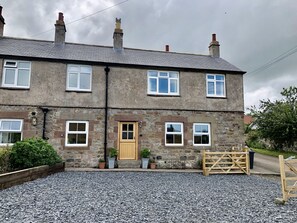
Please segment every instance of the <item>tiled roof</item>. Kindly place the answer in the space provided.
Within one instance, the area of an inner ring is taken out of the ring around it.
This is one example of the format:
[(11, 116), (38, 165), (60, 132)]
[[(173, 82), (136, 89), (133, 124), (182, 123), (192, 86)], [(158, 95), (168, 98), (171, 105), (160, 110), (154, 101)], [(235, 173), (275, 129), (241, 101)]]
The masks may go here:
[(108, 63), (122, 65), (137, 65), (142, 66), (163, 67), (181, 69), (183, 68), (188, 69), (209, 70), (228, 71), (237, 73), (245, 73), (238, 68), (231, 64), (221, 58), (215, 58), (208, 55), (200, 55), (168, 52), (144, 50), (126, 48), (122, 51), (116, 51), (111, 47), (81, 44), (67, 43), (63, 46), (56, 45), (51, 41), (34, 40), (5, 37), (0, 37), (0, 56), (12, 56), (45, 59), (71, 60), (74, 61), (82, 61), (98, 63)]

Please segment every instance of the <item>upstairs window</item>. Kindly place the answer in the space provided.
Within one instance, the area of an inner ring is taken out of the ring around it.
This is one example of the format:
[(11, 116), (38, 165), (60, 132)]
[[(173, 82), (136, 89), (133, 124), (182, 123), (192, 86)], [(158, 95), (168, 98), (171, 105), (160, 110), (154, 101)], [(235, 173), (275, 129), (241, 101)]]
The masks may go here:
[(91, 91), (92, 68), (91, 66), (77, 65), (68, 65), (67, 74), (67, 85), (66, 89), (72, 91)]
[(4, 62), (4, 66), (2, 82), (2, 86), (4, 87), (25, 88), (29, 88), (30, 84), (31, 63), (32, 62), (23, 61), (19, 61), (5, 60)]
[(179, 73), (177, 72), (156, 71), (155, 71), (148, 71), (148, 94), (161, 95), (179, 95)]
[(168, 146), (182, 146), (183, 144), (183, 123), (176, 123), (169, 122), (165, 123), (165, 145)]
[(224, 97), (226, 96), (225, 91), (225, 77), (224, 75), (220, 75), (216, 74), (217, 75), (211, 74), (207, 74), (207, 96), (212, 97)]
[(0, 145), (3, 144), (11, 144), (22, 140), (22, 126), (23, 122), (22, 120), (14, 119), (0, 119)]
[(66, 141), (65, 145), (68, 146), (87, 146), (88, 144), (88, 129), (89, 123), (86, 121), (67, 121), (66, 124)]
[(194, 123), (193, 128), (193, 141), (194, 146), (210, 146), (211, 144), (211, 143), (210, 124), (204, 123)]

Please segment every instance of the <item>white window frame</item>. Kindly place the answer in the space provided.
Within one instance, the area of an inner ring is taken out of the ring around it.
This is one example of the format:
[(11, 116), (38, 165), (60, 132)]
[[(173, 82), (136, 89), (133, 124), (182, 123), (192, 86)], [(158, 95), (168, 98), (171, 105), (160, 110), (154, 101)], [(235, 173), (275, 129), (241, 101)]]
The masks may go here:
[[(23, 120), (21, 119), (0, 119), (0, 133), (4, 132), (15, 133), (21, 133), (21, 137), (20, 140), (24, 139), (23, 138)], [(18, 130), (2, 130), (1, 128), (3, 120), (4, 121), (9, 121), (7, 122), (12, 121), (10, 122), (15, 121), (21, 122), (20, 123), (20, 129)], [(1, 142), (2, 140), (0, 142), (0, 146), (7, 145), (12, 145), (15, 143), (3, 143)]]
[[(70, 120), (72, 121), (66, 121), (66, 127), (65, 142), (65, 146), (72, 147), (87, 147), (88, 145), (89, 126), (89, 122), (87, 121), (76, 121)], [(84, 144), (69, 144), (68, 141), (68, 134), (85, 134), (86, 136), (86, 143)], [(86, 126), (85, 131), (69, 131), (69, 125), (72, 123), (76, 123), (74, 124), (80, 123), (84, 123)]]
[[(183, 146), (184, 144), (184, 134), (183, 123), (179, 122), (166, 122), (165, 125), (165, 146)], [(167, 139), (167, 134), (174, 135), (180, 135), (181, 133), (181, 142), (180, 144), (176, 143), (167, 143), (166, 137)], [(177, 124), (181, 125), (181, 132), (167, 132), (167, 125), (171, 125), (169, 124)]]
[[(193, 145), (196, 146), (211, 146), (211, 127), (210, 123), (194, 123), (193, 126)], [(195, 144), (195, 136), (202, 136), (204, 135), (208, 135), (209, 139), (209, 143), (207, 144)], [(208, 127), (208, 133), (196, 133), (195, 130), (195, 126), (197, 126), (198, 125), (207, 125)]]
[[(226, 96), (226, 76), (223, 74), (207, 74), (206, 77), (206, 92), (208, 97), (218, 97), (225, 98)], [(216, 88), (217, 82), (223, 83), (224, 88), (223, 89), (224, 92), (223, 95), (218, 95), (216, 91)], [(210, 94), (208, 93), (209, 83), (214, 83), (214, 94)], [(220, 76), (224, 78), (224, 80), (216, 80), (217, 75), (218, 76)], [(210, 76), (214, 76), (214, 79), (209, 79)]]
[[(10, 60), (9, 60), (5, 60), (4, 62), (2, 80), (2, 87), (20, 88), (28, 89), (30, 88), (31, 70), (31, 62), (29, 61)], [(29, 72), (28, 85), (19, 85), (17, 84), (18, 80), (18, 74), (19, 70), (28, 70)], [(9, 84), (5, 83), (6, 76), (6, 72), (8, 69), (12, 69), (15, 70), (15, 75), (14, 82), (13, 84)], [(29, 68), (19, 68), (19, 63), (29, 63)], [(7, 63), (13, 63), (16, 65), (10, 65)]]
[[(171, 95), (178, 96), (179, 94), (179, 72), (175, 71), (163, 71), (149, 70), (147, 73), (147, 93), (150, 95)], [(159, 90), (159, 79), (161, 78), (168, 79), (168, 93), (160, 93)], [(177, 87), (176, 85), (177, 91), (178, 92), (170, 92), (170, 81), (176, 80), (177, 82)], [(156, 91), (151, 91), (150, 88), (150, 79), (156, 79), (157, 84), (156, 85)], [(152, 72), (157, 72), (157, 76), (156, 77), (150, 76), (151, 71)], [(171, 72), (173, 74), (177, 74), (177, 77), (170, 77)], [(166, 74), (168, 75), (166, 76), (162, 76), (160, 75), (161, 73), (165, 75)]]
[[(86, 65), (80, 65), (72, 64), (68, 64), (67, 67), (67, 77), (66, 90), (71, 91), (78, 91), (91, 92), (92, 88), (92, 66)], [(82, 89), (80, 85), (80, 77), (82, 73), (84, 73), (89, 74), (90, 78), (90, 85), (88, 89)], [(77, 86), (75, 87), (71, 87), (69, 86), (70, 82), (69, 79), (70, 73), (76, 73), (77, 75)], [(90, 72), (88, 73), (80, 71), (83, 69), (81, 68), (86, 68), (90, 69)], [(69, 70), (73, 67), (74, 67), (80, 70), (77, 72), (73, 72)]]

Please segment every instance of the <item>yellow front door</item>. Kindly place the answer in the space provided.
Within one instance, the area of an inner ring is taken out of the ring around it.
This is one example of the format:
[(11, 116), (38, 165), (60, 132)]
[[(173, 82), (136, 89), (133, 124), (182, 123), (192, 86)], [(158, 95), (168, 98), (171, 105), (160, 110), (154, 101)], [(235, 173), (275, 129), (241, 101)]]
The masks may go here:
[(137, 122), (119, 122), (119, 159), (122, 160), (136, 160), (137, 158), (137, 145), (138, 127)]

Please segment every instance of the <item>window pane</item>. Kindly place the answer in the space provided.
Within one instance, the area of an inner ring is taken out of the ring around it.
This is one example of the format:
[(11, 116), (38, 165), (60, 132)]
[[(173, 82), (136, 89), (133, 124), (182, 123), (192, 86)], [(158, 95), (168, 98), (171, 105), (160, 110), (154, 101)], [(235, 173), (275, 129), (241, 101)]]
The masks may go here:
[(128, 139), (133, 139), (133, 132), (128, 132)]
[(178, 73), (174, 72), (170, 72), (169, 75), (170, 78), (178, 78)]
[(123, 131), (127, 131), (127, 124), (123, 124), (123, 128), (122, 126), (123, 130), (122, 128)]
[(202, 142), (202, 136), (201, 135), (197, 135), (195, 136), (194, 137), (194, 144), (201, 144)]
[(177, 144), (181, 144), (182, 142), (182, 135), (181, 135), (177, 134), (179, 135), (174, 135), (174, 143)]
[(158, 72), (156, 71), (149, 71), (149, 77), (157, 77), (158, 76)]
[(77, 125), (79, 124), (76, 123), (69, 123), (69, 131), (77, 131), (78, 127)]
[(159, 78), (159, 93), (168, 93), (168, 79), (166, 78)]
[(149, 78), (149, 91), (152, 92), (157, 92), (157, 79), (155, 78)]
[(79, 66), (69, 66), (68, 69), (70, 72), (80, 72)]
[(21, 121), (11, 121), (11, 125), (10, 129), (13, 130), (20, 131), (21, 129)]
[(89, 67), (81, 66), (81, 72), (84, 73), (89, 73), (90, 75), (91, 71), (91, 67)]
[(30, 67), (30, 63), (28, 62), (18, 62), (18, 68), (24, 68), (29, 69)]
[(175, 79), (171, 79), (170, 82), (170, 92), (177, 93), (177, 80)]
[(2, 121), (1, 124), (1, 130), (10, 130), (11, 122), (9, 121)]
[(5, 69), (5, 79), (4, 83), (7, 84), (14, 84), (15, 76), (15, 70), (13, 69)]
[(161, 77), (168, 77), (168, 73), (166, 72), (160, 72), (159, 75)]
[(74, 134), (68, 134), (68, 144), (76, 144), (76, 136), (78, 135)]
[(86, 144), (86, 134), (77, 134), (77, 144)]
[(222, 75), (216, 75), (216, 80), (224, 80), (224, 76)]
[(179, 124), (167, 124), (167, 132), (181, 132), (181, 125)]
[(16, 62), (12, 61), (6, 61), (5, 66), (9, 66), (16, 67)]
[(198, 133), (208, 133), (208, 125), (195, 125), (195, 132)]
[(85, 73), (81, 73), (80, 76), (80, 89), (90, 89), (90, 74)]
[(122, 139), (127, 139), (127, 132), (122, 132)]
[(69, 81), (68, 85), (70, 85), (67, 87), (73, 88), (77, 88), (78, 86), (78, 74), (76, 73), (69, 73), (69, 78), (68, 83)]
[(86, 130), (85, 126), (86, 128), (86, 124), (84, 123), (77, 123), (77, 130), (80, 131), (85, 131)]
[(214, 78), (215, 80), (214, 75), (209, 75), (208, 74), (207, 79), (214, 80)]
[(202, 135), (202, 144), (209, 144), (209, 136), (207, 135)]
[(18, 71), (17, 86), (29, 86), (29, 70), (27, 70), (19, 69)]
[(222, 82), (217, 82), (216, 85), (216, 95), (224, 95), (224, 83)]
[(129, 128), (128, 129), (129, 131), (133, 131), (133, 124), (129, 124)]
[(214, 82), (208, 82), (208, 94), (212, 95), (213, 93), (214, 95)]
[(166, 144), (173, 144), (173, 135), (169, 134), (167, 134), (166, 137)]
[(9, 133), (7, 132), (2, 132), (4, 133), (0, 133), (0, 143), (9, 143)]

